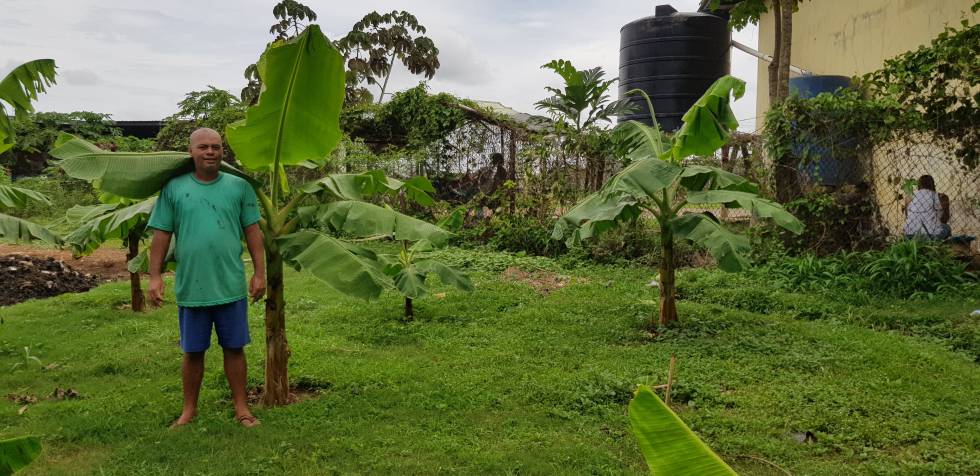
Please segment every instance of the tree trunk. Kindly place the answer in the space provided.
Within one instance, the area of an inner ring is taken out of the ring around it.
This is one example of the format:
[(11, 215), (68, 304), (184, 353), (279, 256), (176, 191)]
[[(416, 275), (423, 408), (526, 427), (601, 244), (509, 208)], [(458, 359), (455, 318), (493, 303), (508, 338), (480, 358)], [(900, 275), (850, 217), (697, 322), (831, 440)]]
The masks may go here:
[(661, 227), (661, 241), (663, 252), (663, 256), (660, 265), (660, 281), (659, 285), (660, 295), (660, 318), (659, 322), (661, 326), (666, 326), (678, 319), (676, 307), (674, 252), (674, 246), (672, 232), (669, 227)]
[(385, 77), (383, 84), (382, 84), (378, 100), (378, 105), (382, 103), (386, 88), (391, 75), (395, 59), (395, 55), (393, 54), (391, 59), (389, 65), (388, 71)]
[(780, 0), (772, 0), (774, 27), (774, 48), (772, 56), (773, 59), (767, 67), (768, 75), (768, 92), (770, 107), (778, 102), (778, 85), (779, 69), (781, 58), (782, 36), (781, 32), (782, 28), (782, 21)]
[(405, 315), (405, 320), (411, 320), (414, 316), (413, 302), (411, 298), (405, 297), (404, 307)]
[[(793, 0), (772, 0), (775, 25), (775, 46), (773, 60), (768, 69), (769, 73), (770, 107), (777, 105), (788, 96), (788, 89), (789, 69), (791, 58)], [(771, 157), (774, 169), (775, 192), (777, 200), (781, 202), (786, 202), (797, 198), (800, 193), (800, 186), (797, 168), (797, 161), (790, 156)]]
[[(145, 310), (145, 297), (141, 288), (141, 278), (139, 272), (134, 273), (130, 272), (131, 296), (131, 309), (135, 312), (141, 312)], [(135, 258), (139, 255), (139, 249), (140, 237), (142, 230), (135, 229), (129, 232), (127, 239), (128, 245), (127, 262)]]
[(510, 130), (509, 135), (508, 162), (508, 171), (509, 179), (513, 182), (514, 186), (509, 191), (509, 202), (510, 200), (509, 210), (511, 214), (516, 214), (516, 186), (517, 182), (516, 169), (516, 161), (517, 151), (515, 134), (514, 130)]
[(288, 376), (288, 361), (290, 352), (286, 339), (284, 299), (283, 264), (283, 259), (277, 248), (271, 248), (267, 245), (266, 250), (267, 272), (267, 293), (265, 315), (266, 353), (265, 383), (262, 402), (268, 406), (284, 405), (288, 402), (289, 391)]
[(780, 8), (781, 19), (780, 42), (780, 47), (779, 52), (780, 56), (777, 83), (777, 95), (780, 101), (788, 97), (789, 93), (789, 85), (788, 85), (791, 61), (792, 43), (792, 26), (793, 4), (795, 0), (780, 0), (782, 4)]

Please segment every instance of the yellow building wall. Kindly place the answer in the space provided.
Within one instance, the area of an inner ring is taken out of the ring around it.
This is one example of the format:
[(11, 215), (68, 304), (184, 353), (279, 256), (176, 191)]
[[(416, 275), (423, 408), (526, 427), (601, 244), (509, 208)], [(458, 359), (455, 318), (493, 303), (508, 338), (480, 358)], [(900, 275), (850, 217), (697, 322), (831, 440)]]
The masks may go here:
[[(969, 12), (976, 0), (801, 0), (799, 10), (793, 15), (793, 38), (791, 64), (819, 75), (835, 75), (854, 76), (880, 69), (886, 60), (929, 43), (947, 27), (958, 27), (964, 17), (973, 25), (980, 20), (980, 15)], [(951, 158), (948, 147), (935, 147), (931, 153), (908, 158), (905, 163), (915, 163), (913, 167), (904, 167), (901, 173), (894, 172), (894, 162), (902, 157), (909, 144), (900, 141), (878, 147), (871, 156), (871, 164), (875, 175), (871, 184), (882, 214), (883, 223), (892, 234), (900, 234), (904, 220), (904, 202), (900, 194), (900, 180), (915, 179), (923, 173), (930, 173), (935, 178), (938, 190), (954, 197), (951, 204), (953, 233), (980, 236), (980, 210), (978, 206), (978, 172), (964, 173)], [(759, 60), (756, 117), (757, 129), (761, 129), (769, 106), (767, 63)], [(772, 56), (774, 48), (774, 20), (771, 12), (761, 17), (759, 25), (759, 50)], [(920, 141), (915, 147), (924, 147)]]
[[(799, 10), (794, 14), (791, 64), (810, 71), (814, 74), (855, 76), (881, 68), (885, 60), (927, 44), (948, 26), (957, 27), (964, 16), (972, 23), (978, 23), (980, 15), (969, 12), (976, 0), (801, 0)], [(765, 113), (769, 108), (767, 63), (760, 60), (758, 65), (757, 128), (763, 127)], [(761, 17), (759, 25), (759, 51), (772, 56), (774, 49), (774, 20), (771, 12)]]

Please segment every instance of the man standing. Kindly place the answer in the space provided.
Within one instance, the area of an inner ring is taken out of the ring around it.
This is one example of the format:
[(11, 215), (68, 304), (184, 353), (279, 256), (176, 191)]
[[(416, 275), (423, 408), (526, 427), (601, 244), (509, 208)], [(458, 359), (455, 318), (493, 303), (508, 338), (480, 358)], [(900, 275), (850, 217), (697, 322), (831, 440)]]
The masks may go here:
[[(184, 401), (182, 413), (172, 426), (177, 427), (190, 423), (195, 416), (204, 371), (205, 353), (210, 344), (212, 325), (224, 354), (224, 369), (231, 392), (237, 421), (247, 428), (260, 424), (248, 408), (246, 394), (247, 366), (243, 348), (250, 340), (247, 318), (248, 296), (257, 301), (265, 293), (265, 271), (263, 237), (258, 224), (260, 216), (254, 191), (244, 179), (218, 171), (223, 155), (222, 139), (215, 130), (203, 128), (194, 131), (190, 136), (189, 152), (193, 160), (194, 171), (171, 179), (160, 194), (148, 224), (154, 231), (150, 252), (149, 300), (157, 306), (162, 302), (164, 289), (161, 273), (172, 236), (176, 237), (175, 256), (177, 262), (175, 290), (179, 313), (180, 343), (183, 353), (182, 376)], [(253, 261), (254, 273), (246, 291), (244, 267), (241, 257), (243, 236)]]

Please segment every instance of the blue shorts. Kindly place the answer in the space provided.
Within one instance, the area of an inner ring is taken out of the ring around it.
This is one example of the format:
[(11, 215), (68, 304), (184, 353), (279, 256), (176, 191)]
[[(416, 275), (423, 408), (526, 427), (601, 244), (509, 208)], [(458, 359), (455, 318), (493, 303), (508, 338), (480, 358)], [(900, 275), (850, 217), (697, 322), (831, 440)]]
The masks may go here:
[(180, 345), (183, 352), (202, 352), (209, 348), (211, 339), (212, 325), (217, 333), (219, 345), (224, 348), (234, 349), (241, 348), (250, 342), (250, 338), (247, 319), (248, 299), (242, 299), (234, 302), (212, 306), (192, 307), (179, 306)]

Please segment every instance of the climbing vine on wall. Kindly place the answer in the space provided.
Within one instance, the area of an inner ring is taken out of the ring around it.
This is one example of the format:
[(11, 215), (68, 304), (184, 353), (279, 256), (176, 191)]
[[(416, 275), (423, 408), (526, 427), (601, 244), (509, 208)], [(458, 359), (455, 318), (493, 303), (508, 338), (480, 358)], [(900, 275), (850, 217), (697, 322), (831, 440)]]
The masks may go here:
[[(769, 155), (782, 162), (806, 158), (814, 152), (831, 152), (838, 158), (854, 157), (874, 144), (909, 130), (925, 131), (958, 144), (954, 153), (964, 167), (971, 169), (977, 167), (980, 151), (980, 114), (978, 110), (980, 75), (980, 25), (971, 25), (964, 19), (960, 29), (948, 28), (928, 45), (886, 61), (883, 68), (855, 79), (856, 88), (821, 94), (809, 99), (791, 97), (782, 103), (773, 106), (767, 114), (764, 138)], [(974, 13), (980, 9), (979, 1), (973, 8)]]

